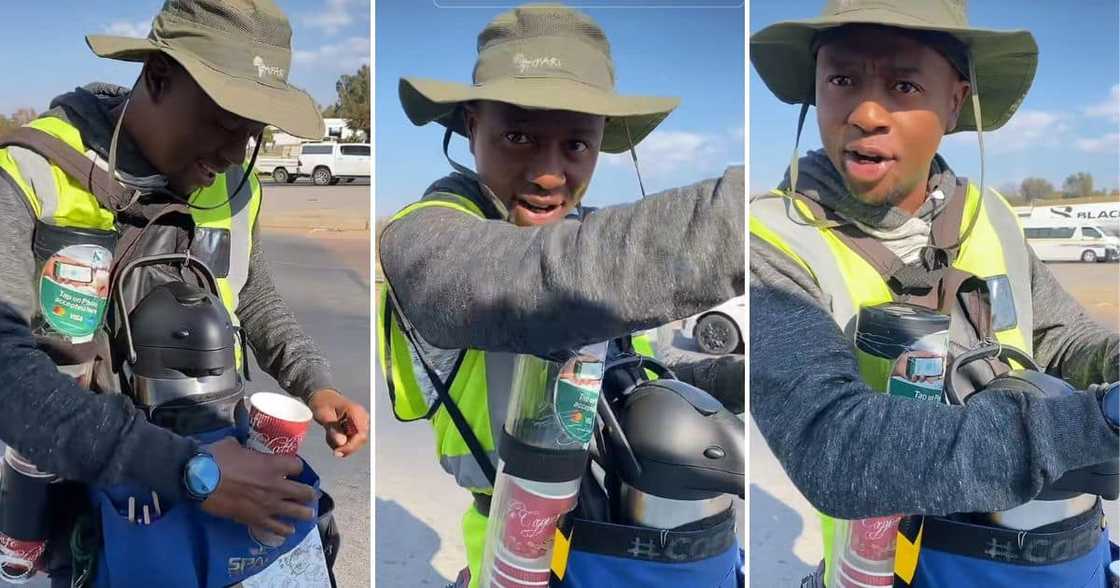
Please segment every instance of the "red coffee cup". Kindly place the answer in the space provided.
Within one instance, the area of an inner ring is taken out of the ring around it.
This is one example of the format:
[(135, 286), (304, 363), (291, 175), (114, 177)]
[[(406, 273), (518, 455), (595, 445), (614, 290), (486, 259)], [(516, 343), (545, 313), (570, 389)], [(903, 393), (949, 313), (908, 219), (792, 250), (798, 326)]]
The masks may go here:
[(549, 564), (545, 564), (544, 569), (533, 569), (507, 561), (499, 548), (495, 555), (492, 578), (493, 582), (506, 588), (547, 587), (549, 583), (551, 573)]
[(893, 564), (889, 571), (873, 571), (861, 569), (841, 556), (835, 583), (841, 588), (866, 588), (870, 586), (883, 587), (892, 587), (894, 582)]
[(850, 521), (850, 550), (866, 560), (877, 561), (894, 560), (897, 531), (901, 515), (878, 517)]
[(578, 489), (565, 495), (549, 495), (545, 488), (529, 489), (524, 481), (511, 479), (508, 488), (510, 495), (507, 502), (508, 506), (504, 512), (503, 545), (511, 553), (522, 558), (533, 559), (539, 558), (548, 553), (552, 543), (558, 519), (575, 507)]
[(296, 399), (280, 394), (265, 392), (260, 392), (250, 395), (250, 430), (247, 446), (259, 452), (288, 455), (296, 455), (309, 428), (312, 417), (312, 413), (308, 407)]
[(46, 540), (35, 540), (29, 541), (14, 539), (6, 535), (0, 534), (0, 578), (10, 583), (19, 584), (28, 582), (36, 573), (36, 566), (45, 551)]

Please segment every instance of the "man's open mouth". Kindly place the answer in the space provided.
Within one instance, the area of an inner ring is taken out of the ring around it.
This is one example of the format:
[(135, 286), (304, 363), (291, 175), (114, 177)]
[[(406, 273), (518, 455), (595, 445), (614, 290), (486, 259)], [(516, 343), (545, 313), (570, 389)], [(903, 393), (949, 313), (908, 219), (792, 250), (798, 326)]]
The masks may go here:
[(539, 198), (520, 196), (515, 199), (515, 204), (520, 206), (531, 212), (538, 214), (547, 214), (559, 209), (562, 205), (562, 200), (551, 198)]
[(859, 163), (867, 164), (874, 163), (878, 163), (894, 159), (883, 153), (876, 150), (856, 149), (848, 149), (844, 151), (845, 156)]
[(874, 183), (884, 178), (896, 161), (889, 153), (875, 148), (862, 146), (857, 148), (845, 149), (843, 153), (844, 161), (844, 169), (848, 178), (863, 183)]

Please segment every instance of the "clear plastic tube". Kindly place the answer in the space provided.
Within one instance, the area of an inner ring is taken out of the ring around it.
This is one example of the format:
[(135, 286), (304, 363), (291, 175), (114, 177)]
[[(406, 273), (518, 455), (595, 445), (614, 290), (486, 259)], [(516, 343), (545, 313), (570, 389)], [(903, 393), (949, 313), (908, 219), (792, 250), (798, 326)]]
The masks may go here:
[[(607, 347), (607, 342), (582, 347), (563, 361), (552, 361), (533, 356), (520, 356), (515, 370), (505, 428), (509, 435), (527, 446), (556, 454), (569, 452), (574, 460), (586, 455), (593, 433)], [(512, 475), (508, 464), (500, 459), (491, 506), (480, 586), (507, 588), (543, 587), (548, 585), (555, 532), (559, 519), (575, 507), (582, 476), (562, 481), (533, 480), (527, 475)]]

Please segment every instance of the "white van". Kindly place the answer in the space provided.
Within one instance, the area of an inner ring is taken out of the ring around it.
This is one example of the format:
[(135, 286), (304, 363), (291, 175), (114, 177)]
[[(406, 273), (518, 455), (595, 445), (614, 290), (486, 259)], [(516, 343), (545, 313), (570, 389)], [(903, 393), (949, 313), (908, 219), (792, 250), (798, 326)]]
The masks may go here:
[(1028, 243), (1042, 261), (1079, 261), (1088, 262), (1120, 260), (1120, 240), (1098, 226), (1082, 224), (1063, 224), (1051, 223), (1024, 227), (1024, 233)]
[(335, 143), (308, 143), (301, 145), (297, 173), (301, 176), (309, 176), (316, 185), (336, 184), (343, 179), (350, 183), (357, 178), (369, 178), (371, 174), (370, 143)]

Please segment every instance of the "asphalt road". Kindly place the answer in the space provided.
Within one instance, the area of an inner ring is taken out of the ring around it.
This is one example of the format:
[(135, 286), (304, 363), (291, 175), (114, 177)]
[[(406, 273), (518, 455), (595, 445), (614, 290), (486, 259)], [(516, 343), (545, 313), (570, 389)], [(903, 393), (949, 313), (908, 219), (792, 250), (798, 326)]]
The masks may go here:
[[(813, 569), (823, 556), (818, 515), (789, 480), (751, 419), (748, 423), (750, 450), (750, 478), (749, 501), (751, 512), (749, 567), (756, 586), (779, 587), (797, 587), (802, 577)], [(1054, 263), (1047, 265), (1059, 281), (1084, 307), (1091, 317), (1115, 331), (1120, 329), (1120, 264)], [(1106, 504), (1111, 520), (1110, 534), (1114, 542), (1120, 538), (1116, 522), (1120, 521), (1118, 505), (1114, 502)]]
[(292, 184), (278, 184), (267, 180), (262, 183), (263, 204), (259, 221), (264, 227), (300, 230), (315, 229), (338, 231), (362, 231), (370, 228), (371, 189), (367, 181), (358, 180), (354, 183), (320, 187), (300, 180)]
[[(344, 393), (369, 408), (370, 323), (369, 302), (370, 294), (368, 232), (344, 232), (267, 230), (261, 235), (276, 286), (306, 330), (318, 343), (334, 368), (336, 386)], [(301, 453), (321, 477), (321, 487), (334, 497), (342, 541), (335, 571), (340, 588), (369, 586), (370, 536), (370, 452), (368, 447), (345, 459), (337, 459), (325, 444), (322, 427), (314, 424)], [(281, 391), (277, 384), (260, 370), (254, 370), (246, 392)], [(27, 587), (46, 588), (50, 584), (40, 576)]]
[[(460, 569), (467, 564), (461, 533), (461, 519), (471, 500), (469, 494), (455, 485), (454, 480), (439, 467), (434, 447), (434, 434), (426, 421), (403, 423), (394, 419), (379, 364), (375, 369), (376, 440), (375, 575), (379, 586), (444, 586), (455, 579)], [(672, 327), (662, 331), (679, 350), (700, 355), (691, 340)], [(738, 530), (742, 535), (745, 508), (743, 502), (736, 500)]]

